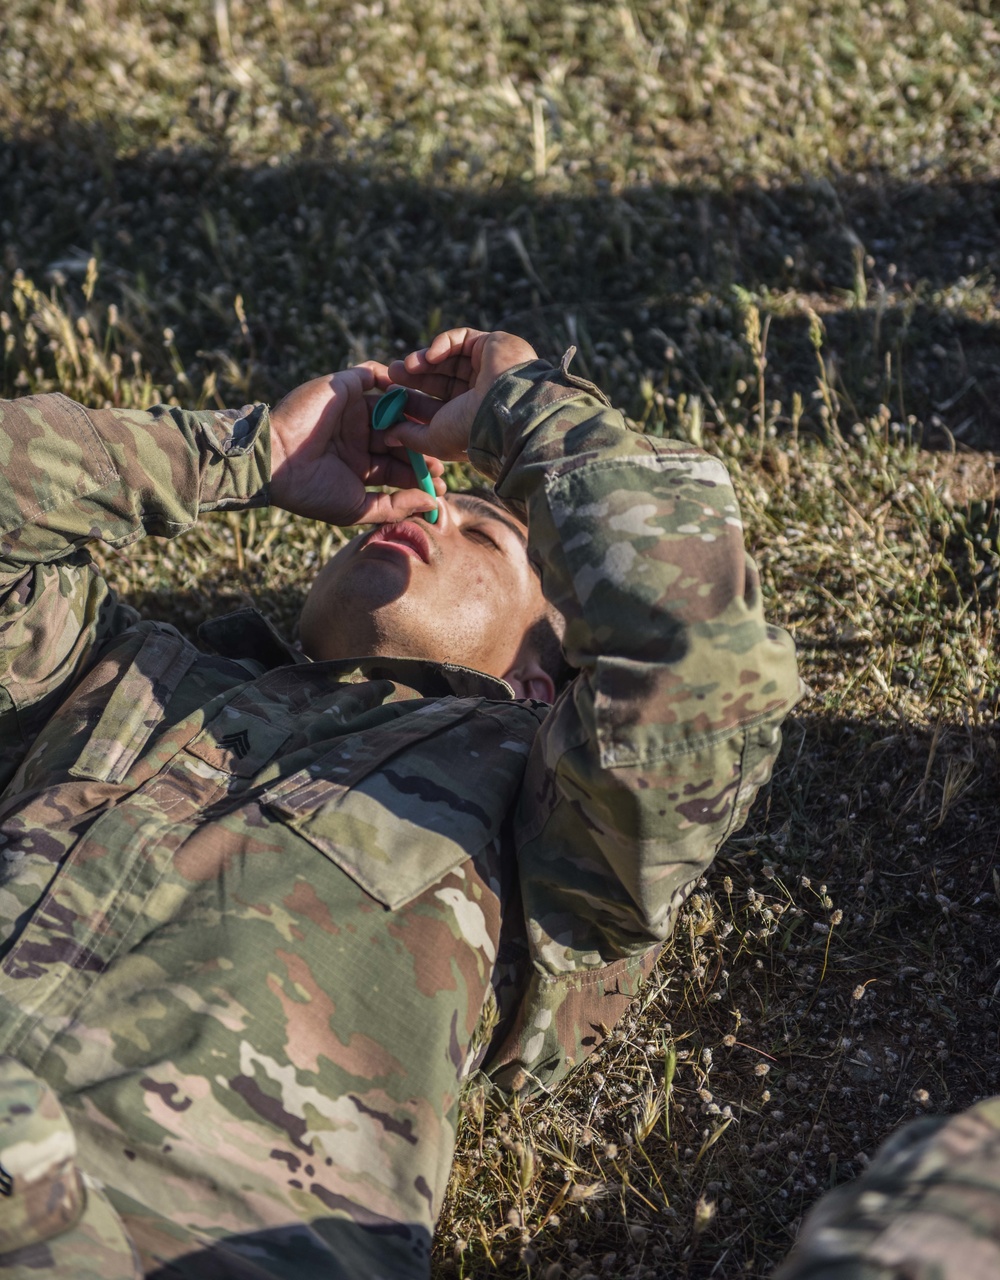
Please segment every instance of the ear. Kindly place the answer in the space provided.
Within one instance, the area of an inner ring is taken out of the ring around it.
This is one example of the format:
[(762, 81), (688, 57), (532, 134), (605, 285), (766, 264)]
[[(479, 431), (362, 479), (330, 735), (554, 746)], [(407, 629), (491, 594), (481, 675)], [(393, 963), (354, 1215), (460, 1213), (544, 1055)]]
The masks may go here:
[(507, 671), (503, 677), (514, 690), (516, 697), (530, 699), (551, 704), (555, 699), (555, 687), (552, 678), (539, 664), (534, 655), (523, 658), (519, 656), (514, 665)]

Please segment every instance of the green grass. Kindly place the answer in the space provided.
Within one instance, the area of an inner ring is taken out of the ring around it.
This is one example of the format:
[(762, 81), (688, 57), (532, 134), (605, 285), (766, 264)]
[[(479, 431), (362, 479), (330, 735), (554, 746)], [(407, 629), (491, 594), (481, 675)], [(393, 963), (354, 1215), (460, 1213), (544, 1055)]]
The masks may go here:
[[(61, 389), (89, 404), (241, 404), (348, 361), (403, 352), (453, 322), (514, 328), (554, 357), (567, 345), (642, 430), (685, 435), (726, 459), (736, 480), (772, 618), (795, 634), (810, 694), (790, 721), (777, 777), (690, 902), (651, 988), (601, 1051), (551, 1097), (514, 1107), (471, 1090), (434, 1262), (439, 1276), (763, 1277), (786, 1249), (802, 1211), (827, 1187), (855, 1175), (894, 1126), (924, 1110), (955, 1109), (997, 1089), (995, 990), (1000, 979), (996, 716), (1000, 535), (993, 451), (1000, 439), (1000, 123), (994, 6), (983, 4), (629, 3), (290, 3), (7, 0), (0, 18), (0, 393)], [(211, 519), (187, 537), (107, 556), (107, 572), (140, 607), (191, 632), (205, 616), (253, 600), (290, 633), (307, 582), (343, 534), (270, 511)]]

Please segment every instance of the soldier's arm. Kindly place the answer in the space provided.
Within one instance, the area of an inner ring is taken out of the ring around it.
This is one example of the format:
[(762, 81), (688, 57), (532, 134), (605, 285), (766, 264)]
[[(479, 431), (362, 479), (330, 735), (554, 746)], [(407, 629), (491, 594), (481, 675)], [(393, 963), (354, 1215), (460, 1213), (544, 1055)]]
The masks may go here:
[(60, 394), (0, 402), (0, 446), (5, 460), (0, 476), (0, 584), (7, 585), (33, 566), (57, 561), (95, 541), (122, 548), (149, 533), (172, 537), (193, 525), (201, 512), (231, 506), (263, 505), (267, 500), (266, 482), (269, 472), (269, 438), (266, 407), (257, 404), (240, 411), (190, 412), (160, 405), (144, 412), (118, 409), (86, 410)]
[(58, 394), (0, 402), (0, 669), (0, 786), (13, 770), (42, 723), (101, 644), (135, 619), (135, 613), (120, 604), (92, 563), (87, 546), (98, 541), (121, 548), (150, 533), (172, 536), (193, 525), (201, 512), (218, 508), (261, 505), (266, 501), (269, 464), (267, 411), (262, 405), (225, 413), (184, 411), (160, 406), (145, 412), (112, 409), (89, 411)]
[(797, 1244), (773, 1280), (955, 1280), (1000, 1275), (1000, 1099), (994, 1096), (952, 1117), (925, 1117), (905, 1125), (890, 1138), (861, 1177), (826, 1194), (806, 1217)]
[(780, 745), (779, 724), (800, 693), (790, 636), (765, 624), (756, 569), (745, 553), (743, 528), (732, 485), (722, 462), (687, 444), (630, 432), (596, 387), (537, 361), (505, 373), (494, 384), (475, 420), (468, 456), (495, 481), (498, 494), (524, 507), (545, 594), (566, 619), (564, 650), (579, 676), (560, 697), (536, 738), (517, 817), (519, 877), (529, 940), (516, 1008), (508, 1011), (487, 1066), (498, 1081), (512, 1087), (553, 1080), (600, 1039), (600, 1025), (613, 1025), (673, 927), (679, 906), (729, 834), (739, 827), (759, 786), (767, 780)]

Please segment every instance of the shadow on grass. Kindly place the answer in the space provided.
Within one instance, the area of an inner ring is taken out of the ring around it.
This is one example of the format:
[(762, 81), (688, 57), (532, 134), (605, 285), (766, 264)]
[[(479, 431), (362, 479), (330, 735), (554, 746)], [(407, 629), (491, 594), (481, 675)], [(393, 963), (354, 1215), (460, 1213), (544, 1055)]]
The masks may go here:
[[(837, 910), (843, 914), (833, 930), (813, 935), (796, 928), (767, 952), (775, 981), (767, 1020), (782, 1032), (773, 1044), (778, 1061), (801, 1074), (797, 1048), (813, 1053), (821, 1043), (850, 1086), (839, 1105), (843, 1124), (860, 1124), (860, 1100), (890, 1129), (911, 1104), (914, 1089), (927, 1087), (936, 1110), (953, 1110), (1000, 1089), (996, 990), (1000, 976), (1000, 895), (995, 872), (1000, 826), (995, 800), (1000, 761), (992, 715), (967, 723), (910, 724), (903, 720), (842, 718), (822, 711), (799, 711), (785, 724), (782, 758), (765, 799), (754, 807), (748, 828), (726, 847), (711, 878), (716, 884), (727, 865), (761, 888), (779, 881), (807, 913), (828, 924)], [(848, 1051), (867, 1038), (893, 1046), (877, 1060)], [(805, 991), (810, 993), (808, 1019), (795, 1018)], [(826, 955), (825, 975), (819, 981), (817, 955)], [(852, 1043), (838, 1047), (836, 1036), (847, 1032)], [(871, 984), (863, 1000), (857, 994), (859, 984)], [(819, 1021), (830, 1023), (817, 1035)]]
[[(883, 1140), (902, 1123), (928, 1113), (954, 1112), (1000, 1090), (995, 988), (1000, 977), (1000, 917), (993, 877), (1000, 826), (995, 800), (999, 756), (989, 726), (928, 726), (833, 716), (806, 709), (790, 717), (776, 777), (754, 807), (748, 827), (724, 847), (714, 868), (688, 901), (645, 1000), (555, 1098), (506, 1115), (521, 1142), (570, 1152), (579, 1184), (612, 1182), (613, 1192), (594, 1202), (564, 1203), (557, 1223), (534, 1229), (563, 1185), (559, 1166), (525, 1198), (540, 1206), (528, 1223), (539, 1274), (556, 1262), (570, 1270), (614, 1253), (616, 1276), (640, 1265), (659, 1280), (701, 1280), (720, 1275), (768, 1276), (793, 1241), (800, 1215), (828, 1188), (858, 1176)], [(477, 1153), (475, 1127), (467, 1127), (436, 1253), (447, 1276), (449, 1243), (468, 1240), (461, 1275), (513, 1277), (524, 1273), (515, 1232), (493, 1260), (476, 1243)], [(663, 1088), (665, 1072), (663, 1045), (674, 1053), (666, 1121), (645, 1125), (643, 1090)], [(502, 1231), (502, 1208), (486, 1231)], [(631, 1080), (631, 1091), (611, 1088), (612, 1081)]]
[(305, 598), (305, 590), (299, 586), (277, 587), (271, 585), (241, 584), (236, 574), (228, 574), (201, 590), (182, 590), (164, 585), (123, 594), (124, 601), (137, 609), (143, 618), (170, 623), (195, 644), (199, 644), (198, 629), (203, 623), (226, 614), (252, 607), (264, 614), (287, 641), (294, 643), (297, 637), (297, 623)]
[(101, 264), (96, 298), (119, 306), (123, 329), (112, 338), (125, 355), (138, 343), (155, 380), (190, 398), (212, 371), (222, 392), (271, 396), (303, 377), (362, 357), (394, 354), (425, 341), (440, 325), (508, 325), (552, 355), (572, 341), (580, 347), (580, 364), (635, 418), (657, 412), (654, 390), (671, 406), (681, 394), (707, 396), (723, 412), (746, 416), (758, 396), (733, 285), (757, 293), (770, 315), (767, 396), (788, 408), (796, 390), (804, 399), (806, 425), (815, 424), (817, 364), (803, 307), (816, 307), (827, 323), (823, 358), (843, 406), (843, 426), (885, 404), (903, 426), (920, 424), (930, 445), (1000, 446), (1000, 368), (994, 276), (1000, 266), (1000, 183), (907, 184), (870, 174), (782, 189), (740, 188), (726, 192), (660, 187), (590, 196), (538, 195), (528, 186), (483, 194), (424, 186), (302, 159), (276, 167), (244, 168), (206, 150), (116, 157), (100, 132), (65, 121), (50, 138), (0, 138), (0, 179), (4, 194), (0, 304), (7, 306), (12, 274), (80, 281), (92, 253)]

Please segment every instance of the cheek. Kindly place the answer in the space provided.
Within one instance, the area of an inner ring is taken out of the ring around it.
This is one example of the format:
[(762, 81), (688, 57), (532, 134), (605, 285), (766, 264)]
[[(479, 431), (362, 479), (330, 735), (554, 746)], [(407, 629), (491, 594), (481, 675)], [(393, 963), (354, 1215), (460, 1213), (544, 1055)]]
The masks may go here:
[(509, 646), (506, 642), (517, 627), (518, 610), (512, 607), (510, 584), (475, 561), (468, 565), (464, 574), (455, 581), (443, 611), (456, 653), (460, 645), (466, 661), (481, 665), (501, 660)]
[(480, 608), (482, 602), (492, 599), (500, 589), (496, 573), (482, 555), (468, 555), (452, 567), (448, 580), (450, 598), (457, 609)]
[(469, 602), (484, 612), (502, 615), (515, 604), (515, 595), (508, 575), (503, 570), (503, 566), (484, 565), (479, 561), (471, 568), (467, 578), (465, 594)]
[(476, 631), (486, 633), (492, 630), (495, 624), (496, 603), (498, 592), (495, 585), (487, 577), (473, 573), (456, 588), (451, 599), (450, 611), (458, 623), (468, 632)]
[(494, 652), (512, 659), (519, 645), (525, 629), (525, 603), (519, 584), (513, 583), (506, 576), (500, 576), (483, 580), (481, 590), (477, 590), (470, 603), (476, 612), (479, 624), (487, 643)]

